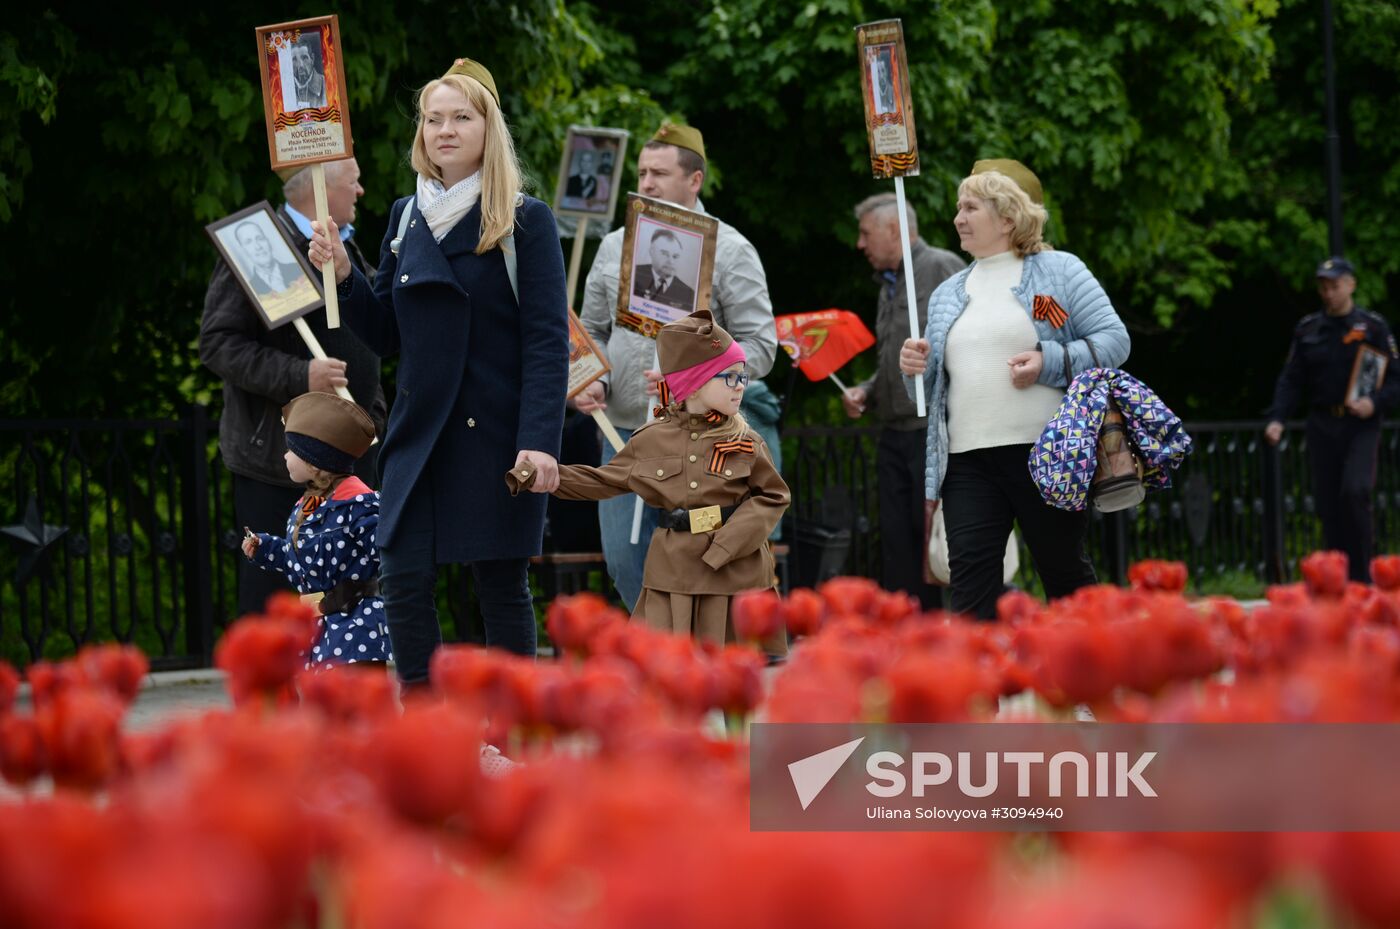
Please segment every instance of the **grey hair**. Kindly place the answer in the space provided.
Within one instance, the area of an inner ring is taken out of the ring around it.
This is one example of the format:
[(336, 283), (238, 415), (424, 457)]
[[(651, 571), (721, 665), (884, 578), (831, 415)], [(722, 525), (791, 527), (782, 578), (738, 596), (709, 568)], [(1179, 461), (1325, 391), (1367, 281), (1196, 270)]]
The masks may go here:
[[(869, 196), (856, 205), (854, 209), (855, 218), (859, 221), (870, 213), (877, 212), (882, 215), (887, 214), (890, 220), (897, 221), (895, 213), (897, 209), (897, 196), (893, 193), (886, 192)], [(911, 240), (918, 237), (918, 224), (916, 212), (912, 203), (906, 200), (906, 212)]]

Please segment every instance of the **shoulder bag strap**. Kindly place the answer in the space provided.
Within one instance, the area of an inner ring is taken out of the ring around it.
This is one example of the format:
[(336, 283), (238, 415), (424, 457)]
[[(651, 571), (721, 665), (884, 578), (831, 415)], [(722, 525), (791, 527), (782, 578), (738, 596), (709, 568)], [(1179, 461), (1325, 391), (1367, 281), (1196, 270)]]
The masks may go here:
[(416, 196), (410, 196), (401, 214), (396, 236), (390, 243), (391, 251), (396, 257), (399, 253), (402, 241), (406, 234), (416, 201)]

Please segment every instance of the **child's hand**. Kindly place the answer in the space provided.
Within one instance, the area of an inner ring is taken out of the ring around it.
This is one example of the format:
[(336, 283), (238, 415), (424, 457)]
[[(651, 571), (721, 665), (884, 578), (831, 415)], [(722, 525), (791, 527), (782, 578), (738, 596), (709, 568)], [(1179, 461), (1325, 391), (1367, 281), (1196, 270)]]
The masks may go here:
[(523, 472), (534, 472), (534, 481), (527, 487), (532, 493), (551, 493), (559, 488), (559, 473), (556, 459), (547, 453), (534, 450), (522, 450), (518, 452), (516, 463), (513, 471), (524, 480), (529, 476)]
[(245, 527), (245, 536), (241, 546), (244, 556), (250, 560), (256, 556), (260, 543), (260, 539), (251, 530)]

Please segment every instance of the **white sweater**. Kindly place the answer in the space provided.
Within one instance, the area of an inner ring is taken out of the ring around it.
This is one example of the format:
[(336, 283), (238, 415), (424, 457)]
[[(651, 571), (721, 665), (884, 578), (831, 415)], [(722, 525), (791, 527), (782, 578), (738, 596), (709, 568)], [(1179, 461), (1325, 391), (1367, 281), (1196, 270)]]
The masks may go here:
[(1035, 442), (1063, 400), (1063, 390), (1036, 383), (1024, 389), (1013, 388), (1008, 359), (1021, 352), (1035, 350), (1038, 341), (1035, 329), (1022, 304), (1010, 291), (1021, 282), (1024, 261), (1010, 251), (977, 260), (966, 278), (968, 305), (948, 332), (944, 361), (949, 376), (948, 411), (949, 453), (957, 453), (983, 448)]

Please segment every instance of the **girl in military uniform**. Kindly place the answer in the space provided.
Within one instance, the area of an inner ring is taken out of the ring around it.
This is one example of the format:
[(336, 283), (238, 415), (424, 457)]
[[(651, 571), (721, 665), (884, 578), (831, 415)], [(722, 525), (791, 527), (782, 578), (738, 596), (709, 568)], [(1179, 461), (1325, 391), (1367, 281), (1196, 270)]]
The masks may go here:
[(287, 444), (286, 463), (291, 478), (307, 487), (288, 517), (286, 538), (248, 531), (243, 544), (244, 555), (265, 570), (280, 572), (307, 599), (313, 594), (320, 613), (320, 634), (310, 653), (307, 668), (391, 660), (383, 603), (378, 594), (379, 559), (374, 541), (379, 519), (379, 495), (351, 473), (355, 461), (369, 449), (375, 437), (374, 424), (359, 406), (334, 394), (314, 391), (295, 398), (283, 411)]
[[(747, 381), (744, 349), (704, 310), (660, 329), (656, 348), (664, 377), (656, 420), (637, 430), (620, 453), (602, 467), (571, 465), (559, 467), (560, 487), (553, 493), (563, 499), (598, 500), (633, 492), (661, 511), (659, 527), (648, 548), (641, 594), (633, 614), (653, 627), (718, 643), (734, 638), (729, 614), (732, 597), (743, 590), (775, 588), (774, 561), (767, 539), (790, 502), (790, 491), (773, 464), (763, 439), (749, 428), (738, 411)], [(533, 487), (535, 474), (527, 464), (507, 473), (511, 492)]]

